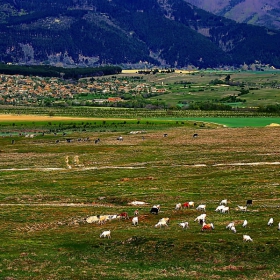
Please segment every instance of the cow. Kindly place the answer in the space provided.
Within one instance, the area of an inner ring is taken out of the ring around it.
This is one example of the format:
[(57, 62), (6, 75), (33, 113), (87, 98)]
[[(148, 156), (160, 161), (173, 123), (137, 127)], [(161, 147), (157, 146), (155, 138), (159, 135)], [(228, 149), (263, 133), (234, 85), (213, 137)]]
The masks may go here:
[(159, 212), (159, 209), (156, 207), (152, 207), (150, 211), (151, 214), (156, 214), (156, 216)]
[(213, 223), (209, 224), (204, 223), (202, 226), (201, 232), (202, 231), (209, 230), (213, 230), (214, 228), (214, 227)]
[(128, 213), (127, 212), (123, 212), (119, 214), (118, 217), (118, 218), (123, 219), (129, 219)]
[(247, 200), (246, 205), (246, 206), (251, 205), (253, 204), (251, 203), (253, 203), (251, 199), (249, 200)]

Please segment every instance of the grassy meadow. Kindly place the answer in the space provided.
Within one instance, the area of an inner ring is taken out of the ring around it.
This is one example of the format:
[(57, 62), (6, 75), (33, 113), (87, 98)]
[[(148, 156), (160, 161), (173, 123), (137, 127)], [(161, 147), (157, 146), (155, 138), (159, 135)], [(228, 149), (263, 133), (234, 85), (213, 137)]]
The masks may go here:
[[(280, 160), (279, 127), (224, 127), (220, 125), (186, 120), (182, 121), (152, 120), (146, 121), (124, 120), (78, 120), (16, 120), (4, 121), (0, 120), (1, 127), (0, 148), (0, 233), (1, 237), (0, 256), (0, 279), (64, 279), (240, 279), (278, 279), (280, 275), (280, 233), (277, 229), (280, 218)], [(201, 226), (193, 220), (201, 213), (194, 209), (175, 210), (175, 204), (193, 200), (196, 204), (206, 204), (207, 222), (214, 223), (215, 230), (201, 233)], [(86, 223), (85, 218), (93, 215), (116, 214), (126, 211), (132, 217), (135, 209), (139, 209), (139, 226), (132, 226), (131, 220), (112, 220), (102, 225)], [(229, 199), (230, 214), (215, 213), (215, 209), (222, 199)], [(171, 217), (168, 228), (154, 228), (161, 217)], [(245, 212), (238, 211), (237, 205), (245, 206), (246, 199), (253, 199), (253, 205)], [(157, 216), (148, 213), (153, 204), (161, 204), (161, 211)], [(112, 239), (102, 239), (98, 236), (105, 230), (111, 230)], [(227, 223), (234, 221), (238, 233), (233, 233), (226, 229)], [(189, 221), (190, 229), (181, 229), (177, 223)], [(251, 235), (253, 242), (247, 243), (242, 241), (243, 234)], [(136, 206), (128, 204), (134, 200), (146, 202), (146, 205)], [(273, 226), (267, 227), (270, 216), (274, 218)], [(247, 228), (241, 228), (245, 219), (249, 220)], [(35, 137), (24, 137), (26, 133), (33, 133)], [(123, 141), (118, 141), (117, 136), (123, 136)], [(94, 140), (99, 138), (100, 142), (95, 144)], [(199, 137), (193, 138), (195, 132)]]
[[(220, 102), (231, 96), (238, 96), (241, 88), (248, 90), (248, 93), (240, 96), (240, 98), (246, 102), (239, 102), (231, 103), (227, 100), (225, 104), (231, 105), (233, 108), (238, 107), (254, 107), (271, 105), (279, 103), (279, 90), (280, 78), (279, 71), (267, 71), (263, 72), (259, 71), (254, 72), (252, 71), (243, 72), (237, 71), (177, 71), (174, 73), (166, 74), (161, 72), (160, 74), (143, 76), (148, 83), (156, 85), (166, 89), (166, 94), (149, 98), (151, 100), (160, 102), (162, 101), (174, 106), (181, 103), (183, 104), (197, 102)], [(230, 76), (230, 84), (223, 83), (228, 75)], [(222, 82), (217, 84), (212, 81), (217, 81)], [(129, 74), (125, 71), (123, 75)]]

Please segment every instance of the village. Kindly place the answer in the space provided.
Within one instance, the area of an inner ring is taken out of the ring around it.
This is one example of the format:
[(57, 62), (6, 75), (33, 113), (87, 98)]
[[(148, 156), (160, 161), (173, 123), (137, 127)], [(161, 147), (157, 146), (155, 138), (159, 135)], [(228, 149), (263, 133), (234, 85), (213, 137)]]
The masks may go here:
[(127, 77), (118, 78), (114, 76), (110, 78), (93, 78), (81, 79), (77, 81), (69, 80), (65, 80), (61, 78), (47, 78), (36, 76), (8, 75), (0, 74), (0, 105), (29, 106), (59, 106), (63, 107), (72, 106), (93, 106), (107, 103), (116, 103), (131, 99), (138, 95), (143, 95), (147, 96), (147, 94), (153, 95), (162, 94), (167, 90), (161, 87), (152, 86), (138, 79)]

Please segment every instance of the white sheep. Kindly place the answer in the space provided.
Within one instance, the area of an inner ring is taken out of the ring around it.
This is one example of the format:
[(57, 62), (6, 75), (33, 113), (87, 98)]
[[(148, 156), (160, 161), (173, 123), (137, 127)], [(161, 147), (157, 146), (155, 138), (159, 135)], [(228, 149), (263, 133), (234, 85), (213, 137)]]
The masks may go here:
[(158, 221), (161, 222), (168, 224), (170, 222), (170, 218), (166, 217), (162, 218)]
[(206, 205), (201, 205), (203, 204), (199, 205), (198, 206), (196, 209), (196, 210), (203, 211), (205, 212), (206, 210)]
[(227, 205), (228, 202), (227, 199), (225, 199), (221, 201), (220, 204), (221, 205)]
[(233, 226), (229, 229), (232, 231), (234, 232), (232, 233), (236, 233), (236, 229), (235, 226)]
[(182, 204), (181, 203), (177, 203), (175, 207), (175, 210), (179, 210), (182, 209)]
[(278, 230), (280, 230), (280, 221), (278, 224)]
[(226, 229), (230, 229), (235, 226), (234, 222), (230, 222), (226, 227)]
[(243, 228), (247, 227), (248, 222), (246, 221), (248, 220), (244, 220), (242, 227), (245, 227)]
[(103, 215), (99, 217), (99, 219), (98, 224), (102, 225), (111, 218), (109, 218), (109, 215), (108, 215)]
[(247, 242), (248, 241), (252, 242), (253, 241), (251, 237), (248, 235), (243, 235), (243, 241)]
[(189, 201), (191, 202), (188, 202), (189, 206), (190, 207), (194, 207), (195, 205), (193, 201)]
[(215, 212), (220, 212), (226, 207), (223, 205), (219, 205), (215, 210)]
[(221, 213), (229, 213), (229, 207), (224, 207), (221, 211)]
[(240, 209), (239, 210), (246, 212), (247, 210), (247, 206), (238, 206), (240, 205), (236, 206)]
[(162, 222), (158, 222), (155, 226), (156, 228), (161, 227), (159, 228), (164, 227), (168, 227), (168, 224), (166, 222), (160, 221)]
[(183, 229), (188, 228), (189, 228), (189, 223), (187, 222), (182, 222), (178, 224), (180, 225), (179, 226), (183, 228)]
[(103, 238), (107, 237), (108, 239), (111, 238), (111, 232), (109, 229), (108, 231), (104, 231), (100, 234), (100, 238), (105, 237)]
[(111, 214), (113, 215), (108, 215), (108, 219), (110, 220), (117, 219), (118, 215), (116, 214)]
[(199, 223), (204, 222), (205, 222), (206, 218), (206, 214), (202, 214), (198, 216), (194, 221), (198, 221)]
[(132, 223), (134, 226), (138, 225), (138, 221), (139, 221), (137, 216), (135, 217), (133, 217), (132, 222)]
[(89, 223), (97, 223), (99, 220), (100, 219), (96, 216), (91, 216), (87, 218), (86, 217), (86, 222)]
[(274, 221), (273, 218), (270, 218), (267, 225), (270, 226), (272, 226)]

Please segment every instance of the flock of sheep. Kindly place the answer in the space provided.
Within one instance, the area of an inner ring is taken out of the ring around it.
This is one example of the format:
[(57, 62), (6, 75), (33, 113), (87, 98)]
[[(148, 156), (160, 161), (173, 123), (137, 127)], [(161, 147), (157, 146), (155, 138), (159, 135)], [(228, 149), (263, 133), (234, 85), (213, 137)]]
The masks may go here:
[[(114, 219), (129, 219), (127, 212), (123, 212), (118, 215), (114, 215), (92, 216), (87, 218), (86, 220), (89, 224), (95, 222), (99, 224), (104, 224), (106, 221)], [(193, 220), (201, 224), (201, 232), (215, 229), (214, 228), (214, 223), (206, 223), (206, 213), (202, 213)], [(229, 208), (227, 199), (223, 199), (220, 203), (215, 210), (215, 212), (225, 213), (229, 213)], [(171, 218), (165, 217), (167, 218), (162, 218), (156, 223), (154, 227), (157, 228), (168, 227), (169, 222)], [(188, 208), (193, 207), (194, 209), (194, 202), (190, 201), (183, 204), (179, 203), (175, 205), (175, 210), (180, 210), (184, 208)], [(134, 211), (134, 216), (131, 221), (133, 226), (137, 226), (139, 223), (139, 219), (138, 217), (139, 213), (138, 209)], [(111, 230), (106, 230), (108, 231), (104, 231), (100, 234), (100, 238), (111, 238)], [(160, 205), (154, 205), (149, 212), (152, 214), (158, 214), (160, 210)], [(226, 229), (230, 230), (234, 233), (236, 233), (235, 222), (230, 222), (226, 227)], [(184, 229), (189, 229), (189, 222), (181, 222), (177, 224)], [(249, 235), (243, 234), (243, 242), (252, 242), (253, 240)], [(206, 212), (206, 205), (201, 204), (196, 207), (196, 210)], [(237, 205), (238, 209), (245, 212), (247, 211), (247, 206), (241, 206)], [(274, 222), (273, 218), (270, 218), (267, 224), (268, 226), (272, 226)], [(248, 224), (248, 220), (244, 220), (242, 226), (244, 228), (246, 228)], [(280, 230), (280, 221), (278, 225), (278, 230)]]

